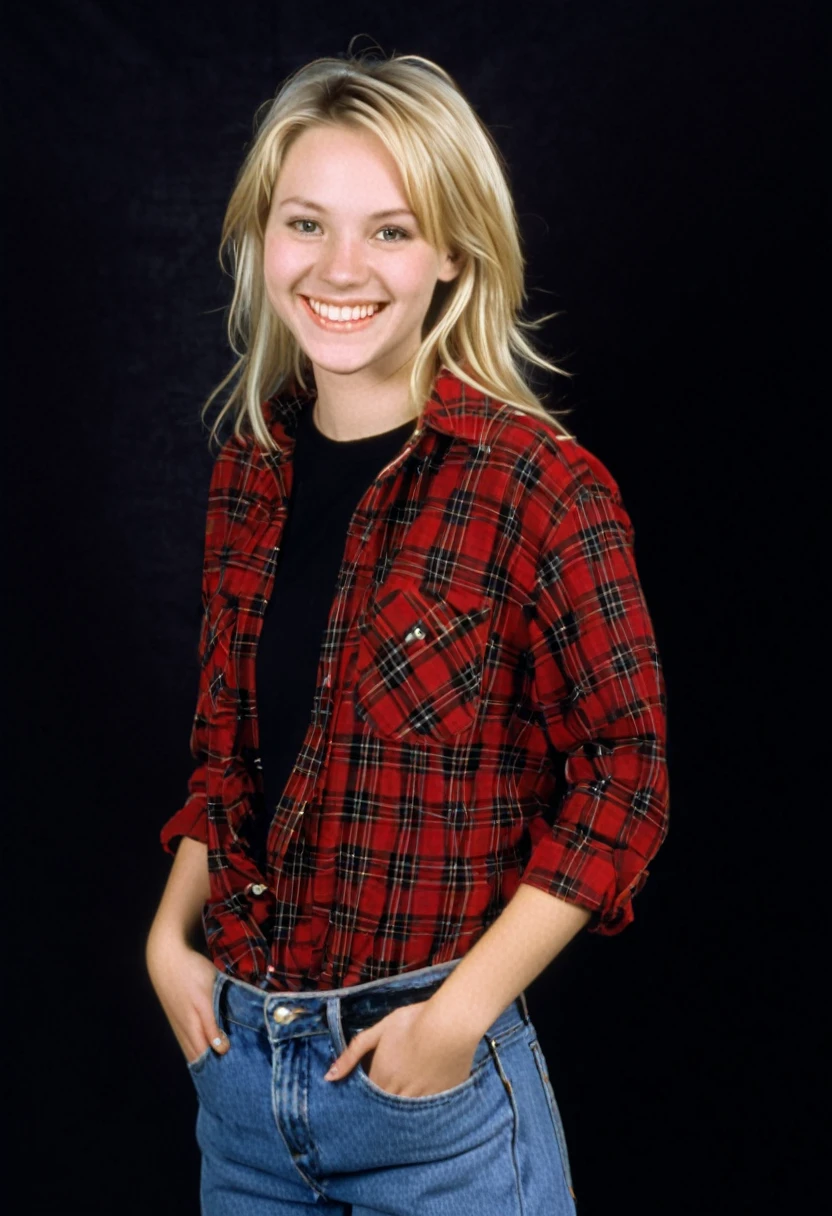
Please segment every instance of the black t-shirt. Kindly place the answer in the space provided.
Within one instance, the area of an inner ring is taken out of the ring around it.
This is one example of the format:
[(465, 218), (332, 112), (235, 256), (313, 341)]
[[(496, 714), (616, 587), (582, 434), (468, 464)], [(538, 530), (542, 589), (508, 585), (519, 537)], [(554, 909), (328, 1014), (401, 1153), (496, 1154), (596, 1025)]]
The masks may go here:
[(389, 431), (356, 440), (337, 441), (327, 437), (315, 426), (311, 402), (298, 417), (290, 505), (279, 552), (273, 590), (265, 612), (256, 657), (256, 695), (264, 793), (263, 806), (257, 806), (249, 847), (265, 874), (266, 839), (274, 812), (298, 754), (309, 723), (323, 636), (335, 593), (337, 576), (344, 552), (349, 521), (359, 501), (374, 478), (396, 456), (416, 425), (415, 418)]

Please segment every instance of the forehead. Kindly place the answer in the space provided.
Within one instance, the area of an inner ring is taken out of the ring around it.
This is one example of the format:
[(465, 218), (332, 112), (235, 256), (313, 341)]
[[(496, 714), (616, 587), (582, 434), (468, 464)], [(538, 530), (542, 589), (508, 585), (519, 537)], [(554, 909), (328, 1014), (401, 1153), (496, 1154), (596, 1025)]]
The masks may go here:
[(403, 179), (395, 160), (380, 138), (370, 131), (355, 130), (351, 128), (321, 126), (305, 130), (297, 136), (287, 151), (276, 183), (275, 198), (277, 205), (290, 196), (299, 196), (318, 203), (325, 208), (343, 207), (351, 202), (361, 209), (368, 199), (372, 210), (395, 206), (407, 207)]

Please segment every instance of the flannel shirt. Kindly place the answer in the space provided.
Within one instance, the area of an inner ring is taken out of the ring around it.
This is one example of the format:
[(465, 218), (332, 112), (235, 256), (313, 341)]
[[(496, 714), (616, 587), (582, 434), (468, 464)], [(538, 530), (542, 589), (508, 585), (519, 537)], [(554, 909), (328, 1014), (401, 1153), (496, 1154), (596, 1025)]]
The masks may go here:
[(262, 787), (254, 677), (256, 648), (290, 504), (295, 420), (314, 398), (283, 391), (263, 404), (278, 450), (268, 454), (249, 436), (229, 438), (216, 458), (210, 481), (205, 538), (197, 703), (189, 746), (195, 763), (185, 803), (162, 827), (161, 843), (171, 854), (184, 834), (207, 843), (210, 891), (202, 916), (208, 950), (217, 967), (266, 990), (293, 991), (344, 987), (461, 957), (489, 927), (523, 881), (592, 912), (587, 931), (615, 935), (633, 920), (632, 902), (667, 831), (666, 703), (662, 668), (633, 553), (633, 529), (615, 480), (597, 457), (548, 423), (476, 391), (443, 367), (410, 437), (362, 495), (351, 519), (320, 653), (315, 693), (304, 740), (270, 821), (266, 874), (258, 871), (246, 843)]

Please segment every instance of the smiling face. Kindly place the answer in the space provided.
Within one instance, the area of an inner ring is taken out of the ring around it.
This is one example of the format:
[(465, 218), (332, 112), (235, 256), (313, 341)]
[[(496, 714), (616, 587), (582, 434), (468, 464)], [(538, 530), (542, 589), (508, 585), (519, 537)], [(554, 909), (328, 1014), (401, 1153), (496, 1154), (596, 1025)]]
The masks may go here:
[(289, 148), (276, 184), (264, 237), (264, 284), (273, 309), (290, 330), (316, 369), (339, 374), (366, 373), (379, 380), (399, 370), (414, 356), (421, 342), (422, 328), (437, 282), (455, 279), (459, 268), (447, 250), (437, 250), (425, 240), (406, 200), (401, 176), (392, 156), (375, 134), (346, 127), (320, 126), (303, 131)]

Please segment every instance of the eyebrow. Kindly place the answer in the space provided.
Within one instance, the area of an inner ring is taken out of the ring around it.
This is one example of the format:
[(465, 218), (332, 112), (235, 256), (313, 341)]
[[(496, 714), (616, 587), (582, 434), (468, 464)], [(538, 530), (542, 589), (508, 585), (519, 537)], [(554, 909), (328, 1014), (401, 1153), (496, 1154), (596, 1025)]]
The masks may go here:
[[(327, 214), (327, 209), (311, 200), (301, 198), (292, 196), (280, 201), (279, 206), (284, 206), (291, 203), (298, 205), (311, 210), (315, 210), (323, 214)], [(406, 208), (397, 208), (373, 213), (369, 218), (376, 220), (398, 215), (409, 215), (416, 218), (413, 212)]]

